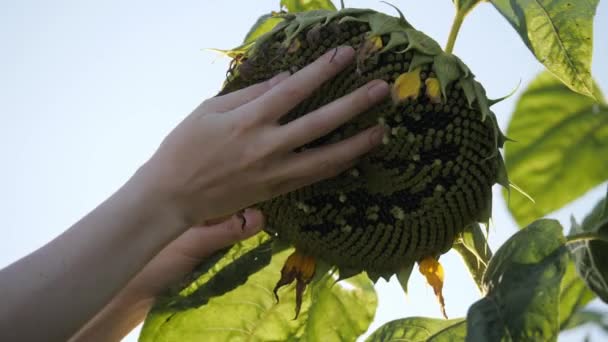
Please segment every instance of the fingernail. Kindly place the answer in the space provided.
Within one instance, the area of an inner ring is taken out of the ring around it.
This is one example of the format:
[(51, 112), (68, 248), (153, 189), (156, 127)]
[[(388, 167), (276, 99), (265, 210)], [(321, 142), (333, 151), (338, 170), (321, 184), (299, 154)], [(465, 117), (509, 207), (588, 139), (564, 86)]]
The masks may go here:
[(354, 57), (355, 53), (353, 48), (348, 46), (342, 46), (335, 49), (329, 50), (326, 54), (326, 58), (329, 58), (330, 63), (345, 64), (350, 63)]
[(381, 143), (383, 139), (385, 132), (385, 127), (382, 125), (377, 125), (373, 130), (371, 134), (371, 137), (372, 143), (376, 145)]
[(285, 71), (281, 73), (280, 73), (269, 80), (269, 83), (271, 87), (273, 87), (280, 83), (284, 80), (288, 78), (290, 76), (290, 72), (289, 71)]
[(368, 94), (372, 100), (379, 100), (387, 96), (389, 92), (389, 88), (387, 83), (384, 81), (380, 80), (377, 80), (370, 82), (367, 87)]

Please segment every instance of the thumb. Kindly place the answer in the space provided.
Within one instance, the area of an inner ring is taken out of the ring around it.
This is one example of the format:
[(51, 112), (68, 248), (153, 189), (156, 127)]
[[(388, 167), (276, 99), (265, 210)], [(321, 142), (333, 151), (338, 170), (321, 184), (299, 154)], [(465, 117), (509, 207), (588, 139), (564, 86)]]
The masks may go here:
[(242, 213), (233, 215), (223, 222), (202, 227), (195, 227), (194, 230), (205, 230), (207, 244), (217, 250), (221, 249), (239, 241), (243, 240), (252, 236), (259, 232), (262, 228), (264, 223), (264, 218), (262, 212), (256, 209), (245, 209)]
[(181, 253), (193, 258), (202, 259), (223, 248), (254, 235), (262, 229), (264, 222), (263, 214), (259, 210), (253, 209), (247, 209), (240, 215), (233, 215), (221, 222), (198, 227), (194, 227), (190, 229), (172, 243), (173, 247)]

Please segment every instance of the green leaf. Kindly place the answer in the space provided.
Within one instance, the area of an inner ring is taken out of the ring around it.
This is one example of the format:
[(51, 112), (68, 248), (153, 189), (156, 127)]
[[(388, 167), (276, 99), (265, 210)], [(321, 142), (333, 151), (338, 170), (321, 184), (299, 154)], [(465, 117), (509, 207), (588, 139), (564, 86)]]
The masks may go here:
[(424, 342), (459, 341), (465, 340), (466, 332), (466, 322), (464, 318), (454, 319), (449, 320), (418, 317), (410, 317), (389, 322), (377, 329), (373, 334), (369, 336), (366, 342), (410, 341)]
[(483, 282), (488, 294), (469, 308), (467, 319), (467, 341), (499, 341), (504, 339), (516, 341), (538, 340), (555, 342), (559, 329), (558, 309), (559, 305), (560, 284), (567, 265), (567, 254), (561, 225), (556, 220), (539, 220), (514, 235), (502, 245), (490, 262), (483, 278)]
[[(590, 214), (584, 220), (581, 226), (574, 225), (569, 238), (574, 240), (568, 242), (568, 247), (573, 255), (578, 273), (588, 286), (599, 298), (608, 304), (608, 239), (604, 238), (608, 235), (608, 211), (606, 208), (606, 199), (599, 201)], [(598, 237), (597, 239), (576, 239), (577, 234), (582, 234), (587, 235), (584, 233), (591, 233)], [(600, 239), (603, 235), (604, 239)]]
[(463, 259), (472, 276), (480, 290), (483, 291), (483, 286), (482, 279), (492, 255), (492, 251), (485, 236), (478, 223), (475, 223), (466, 227), (454, 245), (454, 249), (458, 252)]
[(373, 318), (377, 304), (377, 298), (371, 281), (363, 274), (336, 284), (334, 278), (328, 274), (319, 281), (311, 284), (304, 295), (302, 309), (298, 319), (294, 321), (295, 291), (293, 284), (279, 291), (280, 303), (276, 302), (272, 291), (280, 276), (280, 272), (284, 262), (293, 249), (278, 248), (265, 237), (256, 237), (233, 247), (216, 262), (200, 268), (196, 279), (183, 289), (160, 299), (147, 317), (139, 341), (180, 341), (199, 340), (218, 341), (233, 340), (316, 341), (320, 340), (329, 341), (354, 340), (367, 329)]
[(591, 67), (593, 36), (593, 20), (599, 0), (583, 0), (579, 1), (565, 0), (490, 0), (497, 10), (501, 13), (519, 34), (523, 41), (542, 64), (566, 85), (575, 92), (591, 97), (596, 96), (591, 74)]
[[(548, 73), (544, 71), (529, 86), (519, 100), (507, 131), (507, 136), (516, 141), (507, 144), (505, 159), (510, 181), (521, 188), (535, 200), (535, 205), (524, 197), (513, 192), (509, 202), (509, 208), (518, 224), (522, 227), (534, 220), (562, 207), (604, 181), (608, 178), (608, 106), (596, 102), (589, 98), (571, 91)], [(507, 192), (502, 192), (507, 199)]]
[(576, 328), (581, 326), (585, 324), (592, 324), (602, 329), (606, 333), (608, 333), (608, 314), (591, 310), (583, 310), (576, 313), (569, 322), (564, 328), (564, 330)]
[(583, 280), (578, 276), (574, 262), (570, 259), (561, 283), (559, 311), (559, 320), (560, 330), (569, 329), (573, 323), (572, 322), (583, 307), (593, 299), (595, 298), (595, 294), (589, 290)]
[(314, 10), (331, 10), (335, 11), (336, 9), (332, 1), (328, 0), (280, 0), (281, 7), (286, 7), (287, 11), (292, 13), (299, 12)]
[(482, 1), (483, 0), (453, 0), (453, 2), (458, 12), (467, 13), (471, 11), (476, 5)]
[(483, 291), (483, 286), (482, 279), (492, 255), (490, 247), (480, 225), (476, 223), (472, 225), (467, 226), (461, 235), (460, 239), (454, 244), (453, 248), (461, 255), (475, 282), (478, 285), (479, 289)]
[(251, 42), (258, 38), (264, 34), (271, 31), (277, 24), (283, 20), (283, 18), (275, 17), (271, 14), (267, 14), (262, 16), (256, 21), (247, 34), (245, 38), (243, 43), (246, 44)]

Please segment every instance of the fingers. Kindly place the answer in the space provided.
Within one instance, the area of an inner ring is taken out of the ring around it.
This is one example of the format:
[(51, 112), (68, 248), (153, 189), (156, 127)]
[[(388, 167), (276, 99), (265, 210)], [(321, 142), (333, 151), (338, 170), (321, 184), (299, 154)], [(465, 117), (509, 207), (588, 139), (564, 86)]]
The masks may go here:
[(273, 191), (277, 195), (283, 194), (325, 179), (333, 177), (353, 166), (358, 158), (380, 144), (384, 134), (384, 127), (379, 125), (370, 128), (352, 137), (337, 143), (299, 153), (292, 154), (291, 159), (286, 160), (283, 168), (279, 173), (283, 175), (284, 181), (279, 183)]
[[(213, 225), (191, 229), (195, 235), (189, 237), (195, 240), (194, 245), (199, 246), (199, 257), (202, 258), (218, 250), (244, 239), (252, 236), (262, 229), (264, 222), (264, 218), (261, 212), (255, 209), (246, 209), (242, 214), (244, 220), (235, 215), (220, 223)], [(243, 226), (243, 221), (246, 224)]]
[(214, 112), (219, 113), (226, 112), (241, 106), (257, 98), (289, 77), (289, 72), (283, 72), (270, 79), (230, 93), (208, 99), (201, 104), (200, 109), (206, 112)]
[(389, 93), (389, 88), (386, 82), (379, 80), (375, 80), (347, 95), (333, 102), (299, 118), (279, 128), (279, 138), (276, 140), (284, 142), (286, 149), (290, 151), (312, 141), (329, 133), (357, 115), (386, 97)]
[(255, 100), (239, 108), (239, 111), (244, 115), (252, 115), (254, 112), (260, 119), (275, 121), (283, 115), (291, 110), (299, 103), (311, 95), (313, 91), (326, 81), (330, 79), (338, 73), (354, 59), (355, 51), (350, 47), (341, 47), (336, 50), (332, 49), (314, 62), (310, 64)]

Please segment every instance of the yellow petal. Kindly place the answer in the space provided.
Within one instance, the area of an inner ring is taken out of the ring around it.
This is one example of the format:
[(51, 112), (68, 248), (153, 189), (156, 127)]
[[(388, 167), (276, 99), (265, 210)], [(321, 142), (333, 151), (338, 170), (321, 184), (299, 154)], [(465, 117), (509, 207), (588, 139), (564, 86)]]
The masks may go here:
[(431, 257), (427, 257), (419, 261), (419, 269), (420, 273), (424, 275), (429, 285), (433, 288), (434, 292), (438, 299), (440, 304), (442, 313), (445, 318), (448, 319), (445, 309), (445, 303), (442, 291), (444, 280), (444, 272), (442, 267), (440, 263), (435, 258)]
[(398, 103), (404, 101), (408, 99), (416, 99), (420, 94), (421, 81), (420, 76), (420, 68), (416, 68), (415, 70), (401, 74), (395, 81), (395, 83), (393, 84), (391, 93), (394, 103)]
[(243, 45), (234, 49), (229, 50), (225, 50), (212, 48), (207, 48), (204, 50), (212, 51), (231, 58), (236, 58), (236, 57), (244, 55), (249, 49), (252, 45), (252, 43), (248, 43), (248, 44)]
[(374, 36), (369, 39), (370, 43), (371, 41), (372, 48), (372, 52), (375, 52), (380, 50), (383, 46), (382, 40), (380, 36)]
[(426, 95), (429, 99), (431, 103), (441, 103), (441, 89), (440, 84), (437, 78), (427, 78), (425, 82), (426, 88)]

